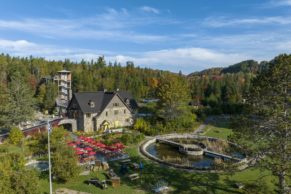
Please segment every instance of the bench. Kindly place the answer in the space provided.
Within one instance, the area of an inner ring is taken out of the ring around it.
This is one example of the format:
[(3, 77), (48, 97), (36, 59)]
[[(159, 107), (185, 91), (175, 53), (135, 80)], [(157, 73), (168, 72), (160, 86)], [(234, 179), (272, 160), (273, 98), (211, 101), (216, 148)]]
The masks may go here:
[(131, 160), (129, 159), (123, 159), (125, 160), (121, 160), (120, 163), (123, 164), (127, 164), (131, 162)]
[(136, 173), (132, 174), (131, 174), (128, 176), (131, 181), (138, 179), (139, 179), (139, 175)]

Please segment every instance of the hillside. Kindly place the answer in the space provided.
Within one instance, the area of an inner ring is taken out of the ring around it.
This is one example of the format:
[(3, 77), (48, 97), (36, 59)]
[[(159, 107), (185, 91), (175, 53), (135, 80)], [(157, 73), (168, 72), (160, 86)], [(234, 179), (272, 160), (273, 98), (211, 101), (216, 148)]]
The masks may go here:
[(199, 72), (194, 72), (188, 75), (188, 77), (196, 76), (200, 76), (207, 75), (216, 76), (229, 73), (240, 73), (238, 72), (246, 73), (250, 73), (255, 74), (259, 72), (266, 63), (264, 61), (260, 63), (258, 61), (252, 60), (245, 60), (247, 61), (242, 61), (238, 63), (234, 64), (224, 68), (212, 68), (203, 70)]

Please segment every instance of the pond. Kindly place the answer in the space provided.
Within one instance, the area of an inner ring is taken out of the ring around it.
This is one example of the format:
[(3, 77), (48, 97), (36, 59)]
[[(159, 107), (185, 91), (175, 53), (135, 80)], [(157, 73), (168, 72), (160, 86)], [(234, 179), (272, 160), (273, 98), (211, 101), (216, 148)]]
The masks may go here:
[[(145, 151), (149, 154), (167, 163), (171, 164), (175, 164), (184, 166), (187, 168), (191, 168), (199, 170), (211, 170), (215, 168), (215, 166), (224, 163), (234, 163), (239, 161), (245, 158), (245, 155), (240, 152), (242, 151), (238, 149), (238, 147), (233, 144), (224, 142), (226, 141), (216, 139), (215, 141), (211, 139), (203, 138), (205, 139), (193, 139), (195, 140), (188, 143), (190, 144), (195, 142), (195, 144), (200, 146), (204, 151), (202, 155), (193, 155), (182, 153), (178, 146), (168, 145), (170, 144), (159, 142), (154, 142), (149, 144), (145, 147)], [(186, 141), (183, 141), (187, 139), (180, 138), (177, 142), (187, 145)], [(176, 143), (177, 139), (173, 139)], [(223, 146), (217, 146), (221, 144)]]

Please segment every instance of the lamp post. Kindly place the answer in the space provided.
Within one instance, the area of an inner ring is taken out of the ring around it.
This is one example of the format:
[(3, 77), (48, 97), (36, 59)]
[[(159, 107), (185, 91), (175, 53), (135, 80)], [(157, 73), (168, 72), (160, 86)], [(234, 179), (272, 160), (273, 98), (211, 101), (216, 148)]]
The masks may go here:
[(50, 190), (50, 194), (52, 194), (52, 182), (51, 167), (51, 162), (50, 147), (50, 133), (52, 129), (51, 130), (51, 126), (49, 122), (50, 121), (47, 121), (47, 125), (48, 137), (48, 150), (49, 166), (49, 180)]

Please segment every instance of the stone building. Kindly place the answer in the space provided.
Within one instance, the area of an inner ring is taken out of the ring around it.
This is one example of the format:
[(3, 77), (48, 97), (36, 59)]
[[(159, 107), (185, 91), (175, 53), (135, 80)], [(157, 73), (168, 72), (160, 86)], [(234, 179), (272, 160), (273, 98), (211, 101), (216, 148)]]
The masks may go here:
[(111, 128), (116, 128), (128, 126), (132, 125), (137, 104), (130, 93), (123, 91), (110, 92), (104, 91), (100, 91), (96, 92), (86, 92), (74, 93), (72, 98), (67, 109), (68, 117), (72, 119), (76, 119), (77, 123), (77, 130), (83, 130), (86, 132), (91, 132), (100, 130), (104, 131)]

